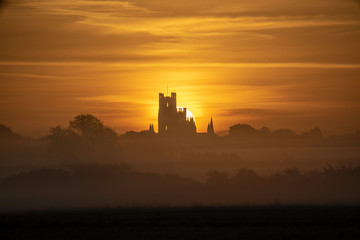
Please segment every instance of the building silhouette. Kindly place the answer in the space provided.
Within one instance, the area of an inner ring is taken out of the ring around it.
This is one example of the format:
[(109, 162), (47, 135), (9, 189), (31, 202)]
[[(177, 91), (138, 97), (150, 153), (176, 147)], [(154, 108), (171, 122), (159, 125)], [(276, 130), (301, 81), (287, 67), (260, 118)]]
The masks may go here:
[(174, 136), (185, 135), (192, 135), (196, 134), (196, 126), (194, 118), (186, 113), (188, 112), (187, 108), (178, 108), (177, 105), (176, 93), (172, 91), (171, 96), (164, 96), (164, 93), (159, 93), (159, 101), (158, 124), (158, 133), (162, 135), (170, 135)]
[(154, 127), (152, 123), (151, 125), (150, 123), (148, 132), (151, 133), (155, 133)]
[(211, 116), (211, 120), (209, 124), (208, 125), (207, 130), (207, 134), (210, 135), (215, 135), (213, 124), (213, 120)]

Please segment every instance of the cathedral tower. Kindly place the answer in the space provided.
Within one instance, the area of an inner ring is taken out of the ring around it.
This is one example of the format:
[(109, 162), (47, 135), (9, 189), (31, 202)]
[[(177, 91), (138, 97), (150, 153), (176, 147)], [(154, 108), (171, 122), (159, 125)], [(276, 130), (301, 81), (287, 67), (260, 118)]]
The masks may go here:
[(186, 135), (196, 133), (196, 129), (195, 122), (193, 118), (187, 119), (187, 108), (177, 108), (176, 92), (172, 92), (170, 96), (165, 96), (164, 93), (159, 93), (159, 101), (158, 124), (158, 133), (164, 135)]

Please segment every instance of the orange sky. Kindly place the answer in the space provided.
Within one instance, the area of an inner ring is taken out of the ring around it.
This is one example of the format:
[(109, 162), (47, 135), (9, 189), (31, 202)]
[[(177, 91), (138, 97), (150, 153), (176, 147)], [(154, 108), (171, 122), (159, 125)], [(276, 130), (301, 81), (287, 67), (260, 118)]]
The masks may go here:
[(145, 129), (152, 122), (157, 130), (158, 92), (177, 91), (178, 105), (188, 107), (195, 116), (198, 130), (205, 131), (209, 119), (213, 115), (216, 132), (226, 130), (231, 124), (248, 123), (256, 127), (289, 128), (301, 132), (317, 126), (327, 134), (342, 134), (360, 129), (360, 6), (359, 1), (345, 0), (260, 0), (256, 1), (220, 0), (151, 0), (114, 1), (72, 0), (8, 0), (0, 11), (0, 122), (24, 135), (39, 136), (46, 134), (51, 126), (65, 124), (78, 113), (92, 113), (120, 132)]

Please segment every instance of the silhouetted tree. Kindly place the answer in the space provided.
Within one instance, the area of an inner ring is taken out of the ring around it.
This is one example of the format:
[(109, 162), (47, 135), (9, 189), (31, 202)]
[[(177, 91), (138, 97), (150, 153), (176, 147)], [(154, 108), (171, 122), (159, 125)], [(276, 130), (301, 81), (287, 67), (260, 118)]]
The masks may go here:
[(247, 124), (238, 124), (231, 126), (229, 129), (229, 135), (232, 136), (246, 136), (255, 135), (257, 134), (257, 130), (249, 125)]
[(59, 158), (66, 161), (77, 160), (81, 159), (81, 154), (84, 150), (85, 147), (81, 138), (81, 137), (72, 130), (68, 128), (64, 128), (59, 125), (55, 127), (50, 129), (50, 134), (47, 136), (50, 141), (48, 146), (48, 150), (50, 157)]
[(280, 130), (276, 130), (272, 132), (272, 134), (274, 137), (285, 138), (290, 138), (295, 137), (295, 136), (294, 132), (288, 129), (278, 129)]
[(207, 180), (206, 180), (208, 184), (212, 184), (216, 185), (221, 184), (225, 184), (229, 179), (229, 174), (225, 172), (221, 172), (216, 170), (211, 170), (213, 171), (210, 171), (206, 174), (207, 178)]
[(4, 125), (0, 124), (0, 141), (1, 139), (8, 140), (13, 139), (17, 139), (21, 138), (20, 135), (19, 135), (15, 133), (8, 127)]
[(321, 130), (317, 127), (313, 129), (312, 128), (310, 132), (313, 137), (318, 137), (319, 138), (323, 137)]
[(259, 178), (259, 177), (253, 170), (245, 169), (247, 168), (242, 168), (241, 170), (240, 168), (232, 178), (233, 180), (237, 180), (244, 181), (253, 180)]
[(73, 121), (70, 121), (69, 128), (80, 135), (90, 139), (93, 138), (97, 139), (97, 138), (101, 137), (102, 138), (113, 138), (117, 136), (116, 132), (112, 129), (111, 128), (104, 125), (103, 122), (98, 119), (92, 115), (90, 114), (83, 114), (76, 116)]
[(270, 133), (270, 129), (267, 127), (265, 126), (261, 128), (260, 131), (265, 134), (269, 134)]
[(48, 148), (49, 152), (52, 157), (56, 157), (69, 162), (75, 161), (76, 162), (82, 161), (86, 162), (91, 161), (106, 161), (118, 159), (120, 153), (120, 149), (116, 132), (112, 129), (104, 125), (102, 121), (90, 114), (82, 114), (75, 117), (74, 120), (70, 121), (69, 126), (65, 128), (60, 126), (51, 128), (48, 138), (50, 141)]

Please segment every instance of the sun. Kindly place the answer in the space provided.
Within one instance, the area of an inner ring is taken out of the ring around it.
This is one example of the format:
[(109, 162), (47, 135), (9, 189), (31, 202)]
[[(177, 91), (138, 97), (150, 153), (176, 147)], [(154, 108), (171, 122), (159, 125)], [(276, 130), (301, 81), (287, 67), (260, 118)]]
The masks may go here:
[[(189, 121), (190, 121), (191, 117), (195, 123), (195, 116), (191, 113), (189, 109), (186, 109), (186, 120)], [(177, 107), (177, 110), (182, 109), (184, 108), (182, 107)]]
[(195, 123), (195, 117), (187, 108), (186, 115), (186, 120), (190, 121), (191, 117)]

